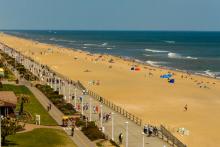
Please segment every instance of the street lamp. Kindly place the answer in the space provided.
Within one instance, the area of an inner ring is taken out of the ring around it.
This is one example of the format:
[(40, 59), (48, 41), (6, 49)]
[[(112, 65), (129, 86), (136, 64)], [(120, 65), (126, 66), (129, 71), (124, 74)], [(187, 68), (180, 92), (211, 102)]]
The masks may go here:
[(50, 73), (50, 87), (53, 88), (52, 79), (52, 73)]
[(111, 113), (112, 123), (112, 139), (114, 142), (114, 112)]
[(92, 110), (91, 105), (92, 98), (90, 96), (89, 101), (89, 121), (91, 121), (91, 108)]
[(126, 128), (126, 143), (125, 147), (128, 147), (128, 122), (125, 122)]
[(76, 93), (77, 89), (75, 87), (74, 92), (74, 106), (76, 110)]
[(142, 146), (144, 147), (145, 145), (144, 137), (146, 136), (144, 136), (145, 134), (146, 133), (142, 132), (143, 142)]
[(63, 93), (65, 101), (66, 99), (66, 86), (65, 88), (66, 84), (64, 80), (63, 82)]
[(54, 77), (54, 88), (56, 92), (57, 90), (57, 79), (55, 75)]
[(68, 80), (68, 100), (69, 98), (68, 102), (71, 103), (71, 96), (70, 91), (71, 87), (70, 89), (71, 85), (71, 84)]
[(100, 121), (101, 129), (103, 128), (103, 124), (102, 119), (103, 119), (102, 108), (104, 106), (100, 105), (100, 115), (101, 113), (100, 117)]
[(83, 97), (81, 95), (81, 101), (82, 99), (81, 106), (81, 113), (83, 116)]
[(58, 88), (59, 90), (59, 94), (61, 94), (61, 79), (59, 78)]

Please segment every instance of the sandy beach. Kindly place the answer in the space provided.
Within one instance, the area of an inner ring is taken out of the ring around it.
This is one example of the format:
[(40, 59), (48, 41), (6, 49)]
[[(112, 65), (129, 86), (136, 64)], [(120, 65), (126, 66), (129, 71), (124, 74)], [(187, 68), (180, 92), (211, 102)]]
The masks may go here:
[[(75, 50), (53, 45), (41, 43), (35, 41), (19, 38), (1, 33), (0, 36), (0, 42), (1, 42), (15, 49), (41, 63), (47, 65), (56, 71), (74, 80), (80, 80), (89, 89), (97, 93), (107, 99), (122, 107), (128, 111), (144, 119), (144, 122), (157, 125), (164, 124), (171, 131), (182, 141), (190, 147), (212, 147), (220, 144), (220, 138), (219, 134), (220, 130), (220, 80), (197, 75), (191, 75), (181, 72), (158, 68), (144, 65), (109, 55), (92, 54), (78, 50)], [(175, 80), (174, 84), (168, 83), (167, 79), (160, 78), (160, 76), (169, 72), (172, 73)], [(177, 132), (178, 128), (185, 128), (189, 131), (189, 135), (181, 135)], [(130, 70), (133, 65), (141, 69), (138, 71)], [(187, 103), (188, 107), (188, 111), (184, 111), (184, 107)]]

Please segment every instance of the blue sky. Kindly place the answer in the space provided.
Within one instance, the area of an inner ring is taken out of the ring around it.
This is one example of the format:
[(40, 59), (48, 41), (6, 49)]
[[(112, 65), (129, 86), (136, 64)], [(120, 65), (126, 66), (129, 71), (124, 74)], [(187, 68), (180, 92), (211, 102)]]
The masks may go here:
[(0, 29), (50, 29), (69, 30), (67, 29), (76, 30), (153, 30), (184, 30), (207, 31), (220, 31), (220, 0), (0, 0)]

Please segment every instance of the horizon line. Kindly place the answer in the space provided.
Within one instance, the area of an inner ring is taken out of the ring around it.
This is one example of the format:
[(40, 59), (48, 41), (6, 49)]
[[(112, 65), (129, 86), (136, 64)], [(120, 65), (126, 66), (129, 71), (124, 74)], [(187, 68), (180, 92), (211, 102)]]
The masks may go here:
[(142, 32), (220, 32), (220, 30), (215, 30), (217, 31), (213, 30), (162, 30), (164, 29), (158, 30), (160, 29), (156, 30), (129, 30), (117, 29), (113, 30), (109, 29), (104, 30), (103, 28), (103, 30), (95, 29), (0, 29), (0, 31), (107, 31), (105, 32), (112, 31), (124, 32), (122, 31), (130, 32), (128, 31), (133, 32), (139, 32), (137, 31)]

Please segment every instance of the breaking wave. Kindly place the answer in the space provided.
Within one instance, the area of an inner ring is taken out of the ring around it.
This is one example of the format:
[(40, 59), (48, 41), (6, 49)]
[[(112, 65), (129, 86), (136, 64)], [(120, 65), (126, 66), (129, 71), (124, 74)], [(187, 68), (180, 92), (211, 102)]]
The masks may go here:
[(179, 54), (170, 52), (169, 54), (168, 52), (168, 57), (171, 58), (179, 59), (183, 57)]
[(199, 58), (188, 56), (185, 58), (190, 59), (197, 60)]
[(161, 62), (148, 60), (144, 62), (150, 65), (158, 67), (159, 66), (163, 63), (165, 62)]
[(84, 46), (93, 47), (104, 47), (108, 46), (108, 43), (105, 42), (101, 44), (89, 44), (87, 43), (83, 44)]
[(174, 41), (167, 40), (163, 42), (165, 42), (166, 43), (173, 44), (177, 43)]
[(204, 70), (206, 71), (196, 72), (196, 74), (203, 75), (211, 77), (215, 77), (219, 79), (220, 79), (220, 72), (213, 72), (210, 70)]
[(170, 51), (159, 50), (151, 49), (145, 49), (145, 51), (156, 53), (166, 53)]
[(168, 54), (168, 58), (179, 59), (185, 59), (196, 60), (199, 58), (189, 56), (185, 57), (177, 53), (173, 53), (171, 52), (169, 53)]
[(49, 40), (57, 42), (64, 42), (73, 43), (77, 41), (70, 40), (66, 40), (53, 38), (50, 38)]

